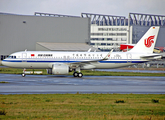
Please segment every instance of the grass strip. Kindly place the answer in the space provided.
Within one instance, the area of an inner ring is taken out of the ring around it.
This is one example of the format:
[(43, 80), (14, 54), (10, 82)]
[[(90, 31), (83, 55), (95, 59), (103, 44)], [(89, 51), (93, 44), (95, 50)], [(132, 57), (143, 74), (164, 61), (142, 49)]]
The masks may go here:
[[(68, 119), (72, 120), (83, 119), (94, 120), (98, 119), (102, 120), (103, 119), (118, 119), (127, 120), (142, 119), (146, 120), (150, 119), (161, 119), (161, 120), (165, 119), (165, 95), (157, 94), (82, 94), (76, 93), (78, 94), (33, 94), (11, 95), (0, 95), (0, 119), (13, 119), (22, 120), (27, 119), (36, 120), (40, 119), (44, 120), (53, 119), (60, 119), (64, 120)], [(152, 102), (153, 98), (160, 101), (158, 103)], [(123, 102), (115, 102), (117, 101), (125, 101)]]
[[(165, 76), (165, 73), (148, 73), (132, 72), (115, 72), (101, 71), (97, 71), (83, 70), (82, 72), (84, 76)], [(13, 74), (22, 74), (23, 70), (24, 69), (10, 68), (0, 68), (0, 73)], [(27, 71), (42, 71), (43, 73), (43, 75), (47, 75), (46, 69), (27, 69)], [(70, 73), (69, 74), (69, 75), (73, 75), (73, 72), (72, 72)]]

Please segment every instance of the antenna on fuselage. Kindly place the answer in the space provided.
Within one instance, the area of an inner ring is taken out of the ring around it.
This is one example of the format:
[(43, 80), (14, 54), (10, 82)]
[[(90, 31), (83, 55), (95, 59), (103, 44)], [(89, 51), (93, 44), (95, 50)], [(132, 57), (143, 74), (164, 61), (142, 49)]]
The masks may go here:
[(91, 51), (91, 47), (88, 51), (89, 53)]

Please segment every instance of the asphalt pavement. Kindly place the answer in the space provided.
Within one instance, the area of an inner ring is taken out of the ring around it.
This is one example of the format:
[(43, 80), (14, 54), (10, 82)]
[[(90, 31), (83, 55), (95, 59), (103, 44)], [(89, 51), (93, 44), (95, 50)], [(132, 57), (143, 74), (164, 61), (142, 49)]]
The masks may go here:
[(84, 76), (81, 78), (74, 78), (73, 76), (67, 75), (63, 75), (59, 76), (55, 75), (26, 75), (26, 77), (22, 77), (21, 75), (11, 74), (0, 74), (0, 82), (4, 81), (8, 83), (0, 83), (0, 94), (44, 94), (51, 93), (49, 94), (60, 93), (62, 94), (67, 93), (78, 93), (76, 92), (83, 93), (108, 93), (112, 94), (114, 93), (127, 94), (131, 93), (138, 94), (165, 94), (165, 77), (154, 77), (134, 76)]

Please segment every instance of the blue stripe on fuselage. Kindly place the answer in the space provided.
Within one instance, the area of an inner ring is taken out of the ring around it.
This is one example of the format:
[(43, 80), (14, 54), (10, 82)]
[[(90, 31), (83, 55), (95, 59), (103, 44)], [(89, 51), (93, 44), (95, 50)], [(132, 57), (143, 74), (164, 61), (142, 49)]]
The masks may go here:
[[(56, 63), (54, 62), (61, 63), (70, 63), (83, 62), (89, 62), (87, 61), (45, 61), (31, 60), (26, 60), (28, 61), (22, 60), (24, 61), (20, 60), (2, 60), (5, 62), (25, 62), (30, 63), (31, 62), (40, 63), (44, 62), (42, 63)], [(97, 61), (100, 63), (143, 63), (148, 61), (143, 61), (137, 60), (135, 61), (131, 60), (133, 61), (127, 60), (124, 61), (124, 60), (113, 61), (115, 60), (111, 61), (113, 60), (109, 61)]]

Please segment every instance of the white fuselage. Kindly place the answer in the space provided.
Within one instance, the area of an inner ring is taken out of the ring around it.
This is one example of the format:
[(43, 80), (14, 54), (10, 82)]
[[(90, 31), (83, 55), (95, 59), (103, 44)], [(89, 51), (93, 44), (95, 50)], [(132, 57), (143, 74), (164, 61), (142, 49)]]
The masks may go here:
[[(145, 59), (142, 59), (139, 57), (144, 55), (144, 54), (128, 52), (113, 52), (110, 56), (108, 60), (101, 60), (109, 53), (107, 52), (63, 52), (43, 51), (23, 51), (21, 52), (17, 52), (10, 55), (9, 57), (2, 61), (2, 64), (6, 66), (12, 67), (21, 68), (46, 69), (52, 68), (52, 65), (57, 63), (66, 64), (76, 63), (88, 61), (86, 62), (90, 63), (90, 65), (80, 67), (82, 68), (80, 69), (106, 69), (123, 67), (141, 63), (149, 61)], [(96, 62), (92, 62), (95, 60), (96, 60)], [(89, 62), (92, 61), (91, 63)]]

